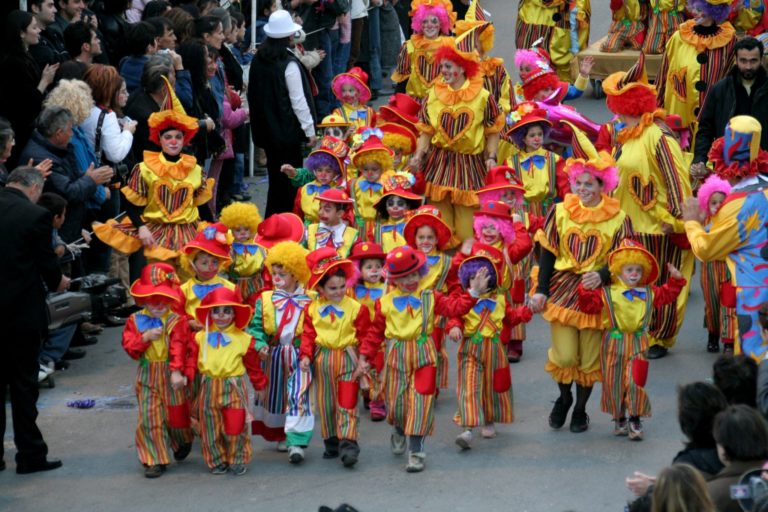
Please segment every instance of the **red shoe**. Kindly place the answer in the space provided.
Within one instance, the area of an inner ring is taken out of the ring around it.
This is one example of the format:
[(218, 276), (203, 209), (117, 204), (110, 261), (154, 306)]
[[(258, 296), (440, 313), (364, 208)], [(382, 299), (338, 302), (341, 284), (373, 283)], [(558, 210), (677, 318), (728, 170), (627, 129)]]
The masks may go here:
[(384, 400), (372, 400), (370, 403), (370, 415), (371, 421), (377, 422), (386, 419), (386, 408)]
[(523, 340), (510, 340), (507, 346), (507, 358), (510, 363), (515, 363), (519, 362), (522, 357), (523, 353)]

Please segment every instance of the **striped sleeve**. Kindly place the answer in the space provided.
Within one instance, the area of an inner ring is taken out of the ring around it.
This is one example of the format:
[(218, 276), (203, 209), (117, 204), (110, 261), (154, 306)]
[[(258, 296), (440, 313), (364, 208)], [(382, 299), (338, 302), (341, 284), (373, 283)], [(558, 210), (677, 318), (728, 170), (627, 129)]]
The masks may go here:
[(682, 205), (685, 199), (684, 194), (685, 188), (681, 180), (680, 172), (675, 165), (675, 161), (668, 140), (668, 136), (662, 135), (656, 144), (655, 159), (666, 189), (666, 210), (675, 218), (679, 219), (682, 215)]

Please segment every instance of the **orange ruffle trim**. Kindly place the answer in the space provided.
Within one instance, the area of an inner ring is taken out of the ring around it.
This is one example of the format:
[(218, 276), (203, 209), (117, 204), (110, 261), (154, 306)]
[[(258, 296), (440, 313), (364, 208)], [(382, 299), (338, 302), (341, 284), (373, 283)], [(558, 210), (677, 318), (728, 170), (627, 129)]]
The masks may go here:
[(479, 205), (477, 194), (475, 191), (470, 191), (462, 190), (452, 187), (437, 185), (430, 183), (426, 183), (426, 190), (425, 195), (433, 201), (441, 201), (450, 197), (452, 203), (463, 206), (471, 207), (475, 207)]
[(202, 205), (208, 203), (212, 199), (213, 195), (213, 191), (215, 184), (215, 178), (207, 178), (205, 181), (205, 186), (204, 190), (199, 190), (199, 192), (192, 203), (196, 206)]
[(115, 228), (116, 224), (131, 224), (128, 219), (122, 223), (118, 223), (115, 219), (111, 219), (104, 223), (93, 223), (92, 226), (93, 231), (97, 238), (111, 247), (126, 254), (132, 254), (141, 249), (142, 244), (139, 239), (127, 234), (119, 229)]
[(598, 207), (592, 208), (583, 206), (578, 196), (574, 194), (567, 194), (563, 202), (564, 207), (573, 221), (580, 223), (601, 223), (613, 218), (621, 212), (620, 204), (618, 200), (603, 194), (602, 202)]
[(421, 34), (412, 34), (410, 40), (415, 49), (429, 51), (435, 51), (440, 47), (453, 41), (453, 38), (449, 36), (440, 36), (435, 39), (427, 39)]
[(136, 206), (146, 206), (148, 203), (148, 198), (139, 194), (134, 190), (128, 187), (129, 186), (125, 186), (120, 189), (123, 194), (129, 202)]
[(423, 133), (431, 136), (435, 134), (436, 131), (435, 128), (428, 124), (423, 123), (419, 121), (416, 125), (417, 131), (418, 129), (420, 133)]
[(550, 374), (555, 382), (562, 384), (569, 384), (576, 380), (578, 369), (574, 367), (566, 368), (562, 368), (549, 361), (547, 361), (544, 368), (546, 372)]
[(665, 120), (666, 112), (664, 109), (656, 109), (654, 112), (644, 113), (641, 118), (639, 123), (635, 126), (622, 129), (618, 134), (617, 139), (619, 143), (624, 143), (629, 140), (635, 139), (641, 136), (645, 129), (655, 123), (657, 119)]
[(505, 118), (503, 113), (499, 114), (494, 122), (494, 124), (484, 129), (484, 135), (488, 136), (489, 135), (499, 135), (501, 131), (505, 125)]
[(170, 162), (164, 159), (159, 152), (145, 151), (143, 155), (143, 163), (156, 175), (160, 177), (168, 176), (177, 180), (184, 180), (197, 165), (197, 161), (194, 156), (182, 153), (180, 159), (176, 162)]
[(582, 386), (587, 387), (592, 387), (596, 383), (602, 381), (602, 370), (597, 370), (590, 372), (584, 372), (577, 369), (575, 379), (576, 383)]
[(689, 20), (679, 25), (679, 31), (681, 39), (685, 42), (695, 47), (697, 52), (700, 53), (708, 49), (717, 49), (725, 46), (734, 39), (736, 31), (732, 25), (726, 21), (719, 26), (720, 30), (716, 34), (707, 36), (701, 36), (694, 31), (695, 20)]
[(598, 314), (589, 314), (569, 309), (547, 302), (541, 317), (550, 322), (557, 321), (565, 325), (575, 327), (581, 329), (593, 329), (602, 330), (601, 316)]
[(438, 100), (445, 105), (454, 105), (460, 102), (469, 102), (474, 99), (477, 95), (484, 87), (484, 83), (482, 77), (468, 79), (469, 84), (458, 89), (454, 89), (443, 81), (436, 82), (434, 86), (435, 93)]

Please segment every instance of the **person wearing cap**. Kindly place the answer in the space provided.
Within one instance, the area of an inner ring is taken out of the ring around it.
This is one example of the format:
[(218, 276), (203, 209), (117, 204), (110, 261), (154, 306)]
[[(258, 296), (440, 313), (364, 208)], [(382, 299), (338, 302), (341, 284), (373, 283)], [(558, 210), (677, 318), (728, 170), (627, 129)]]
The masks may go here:
[[(348, 180), (348, 194), (353, 200), (355, 223), (359, 231), (365, 236), (372, 231), (377, 215), (375, 206), (383, 194), (384, 186), (381, 180), (383, 173), (393, 170), (393, 151), (383, 144), (382, 139), (376, 134), (370, 134), (354, 153), (352, 160), (353, 166), (357, 169), (358, 177)], [(382, 131), (380, 135), (384, 135)]]
[(416, 178), (410, 173), (387, 172), (381, 179), (383, 186), (383, 192), (374, 206), (377, 216), (372, 228), (367, 235), (367, 239), (382, 245), (385, 253), (406, 244), (403, 236), (403, 231), (410, 211), (417, 209), (423, 202), (423, 197), (415, 193)]
[[(306, 167), (315, 178), (300, 187), (295, 196), (293, 213), (303, 218), (306, 225), (319, 222), (319, 203), (314, 199), (325, 191), (342, 186), (345, 180), (345, 164), (343, 160), (342, 151), (346, 154), (347, 148), (344, 143), (333, 146), (323, 144), (308, 156), (305, 163)], [(281, 166), (281, 172), (285, 174), (297, 184), (304, 179), (306, 172), (302, 169), (297, 169), (289, 164)], [(329, 142), (327, 137), (322, 142)]]
[(249, 403), (246, 374), (255, 391), (257, 400), (263, 400), (266, 394), (267, 378), (261, 366), (253, 337), (244, 330), (250, 322), (253, 312), (250, 306), (241, 304), (237, 291), (221, 287), (206, 295), (195, 312), (195, 318), (204, 328), (196, 333), (191, 342), (178, 343), (170, 349), (174, 355), (171, 365), (172, 371), (171, 379), (176, 390), (199, 375), (199, 391), (196, 398), (198, 425), (203, 458), (211, 473), (217, 476), (231, 471), (237, 477), (246, 473), (252, 454), (249, 431), (246, 427), (246, 412)]
[(386, 276), (394, 287), (375, 302), (373, 320), (362, 341), (360, 352), (360, 366), (364, 370), (376, 359), (383, 342), (387, 340), (387, 351), (385, 355), (385, 373), (387, 421), (393, 428), (390, 441), (392, 452), (398, 456), (408, 451), (407, 472), (420, 472), (425, 468), (425, 437), (433, 432), (437, 368), (437, 352), (433, 336), (437, 314), (448, 317), (461, 316), (467, 313), (488, 285), (489, 277), (485, 271), (479, 271), (470, 284), (469, 291), (462, 291), (449, 296), (436, 291), (421, 288), (419, 284), (428, 271), (427, 256), (422, 252), (409, 246), (402, 246), (388, 253), (385, 263)]
[(316, 142), (315, 124), (317, 119), (309, 74), (290, 48), (291, 41), (301, 29), (300, 25), (294, 23), (289, 12), (284, 10), (277, 10), (269, 16), (269, 22), (263, 27), (267, 38), (261, 45), (250, 66), (247, 97), (250, 111), (252, 137), (256, 146), (263, 147), (266, 153), (269, 178), (269, 189), (265, 214), (266, 218), (274, 213), (291, 211), (291, 206), (285, 198), (292, 198), (295, 192), (289, 180), (280, 170), (281, 165), (286, 163), (298, 168), (302, 162), (302, 146), (305, 142), (312, 148)]
[(301, 218), (292, 213), (280, 213), (269, 216), (259, 224), (254, 242), (268, 250), (279, 242), (286, 241), (291, 241), (299, 243), (303, 240), (305, 228)]
[(376, 122), (375, 110), (367, 105), (371, 98), (371, 92), (368, 86), (368, 74), (359, 67), (353, 67), (348, 71), (337, 75), (332, 82), (332, 89), (333, 93), (341, 105), (332, 111), (333, 115), (341, 116), (345, 120), (351, 123), (353, 127), (357, 128), (369, 126), (375, 126)]
[(543, 228), (536, 236), (536, 240), (541, 246), (536, 290), (530, 301), (531, 310), (550, 322), (551, 343), (545, 368), (558, 386), (560, 393), (549, 416), (549, 426), (557, 430), (564, 425), (573, 402), (572, 387), (576, 381), (576, 399), (570, 425), (571, 432), (578, 433), (587, 430), (589, 422), (586, 407), (593, 385), (601, 379), (600, 363), (601, 319), (599, 314), (586, 314), (578, 308), (576, 290), (581, 282), (587, 289), (593, 289), (610, 280), (606, 268), (608, 253), (619, 246), (622, 240), (633, 235), (632, 224), (628, 215), (621, 209), (619, 201), (609, 195), (615, 190), (619, 179), (617, 168), (609, 155), (598, 153), (583, 133), (574, 127), (574, 157), (567, 162), (566, 169), (574, 193), (568, 195), (549, 212)]
[(311, 252), (307, 258), (311, 273), (306, 287), (318, 293), (305, 311), (300, 350), (300, 371), (312, 373), (314, 396), (313, 406), (319, 418), (325, 449), (322, 457), (328, 459), (340, 457), (344, 467), (352, 467), (357, 463), (360, 450), (358, 443), (358, 417), (357, 403), (360, 387), (358, 380), (363, 372), (358, 360), (358, 346), (364, 335), (368, 332), (370, 321), (368, 309), (347, 295), (347, 289), (352, 287), (357, 280), (355, 265), (350, 260), (341, 258), (333, 248), (324, 247)]
[(417, 143), (416, 136), (413, 131), (401, 124), (390, 122), (384, 122), (378, 126), (383, 135), (381, 139), (384, 145), (392, 151), (393, 170), (403, 172), (408, 170), (408, 163), (411, 155), (415, 152)]
[(495, 423), (510, 423), (514, 420), (511, 375), (504, 345), (509, 341), (508, 334), (515, 325), (530, 321), (532, 313), (528, 306), (513, 307), (507, 299), (506, 292), (500, 285), (503, 273), (504, 261), (503, 252), (489, 245), (477, 243), (472, 246), (472, 254), (461, 262), (458, 268), (458, 279), (465, 290), (469, 289), (469, 284), (482, 268), (489, 277), (488, 287), (480, 295), (476, 304), (464, 316), (451, 318), (446, 325), (447, 336), (459, 344), (457, 359), (457, 393), (458, 409), (453, 421), (463, 430), (456, 439), (456, 443), (463, 451), (471, 447), (474, 428), (480, 427), (482, 437), (488, 439), (496, 436)]
[(472, 238), (471, 213), (478, 205), (476, 190), (483, 186), (487, 170), (496, 165), (496, 154), (500, 133), (504, 125), (504, 117), (495, 100), (484, 87), (482, 78), (478, 76), (479, 66), (477, 53), (458, 51), (453, 44), (441, 46), (435, 55), (435, 61), (441, 65), (442, 78), (430, 90), (420, 114), (418, 145), (410, 163), (414, 170), (422, 170), (426, 184), (426, 197), (441, 211), (443, 218), (460, 239)]
[(312, 251), (321, 247), (331, 247), (343, 258), (347, 257), (354, 243), (358, 238), (358, 230), (351, 227), (344, 221), (350, 212), (353, 201), (343, 189), (329, 189), (319, 194), (315, 199), (320, 205), (318, 214), (319, 222), (307, 225), (305, 239), (307, 250)]
[(322, 138), (328, 137), (332, 137), (348, 143), (349, 140), (354, 130), (353, 123), (338, 114), (330, 114), (323, 118), (321, 122), (316, 127), (321, 130)]
[(651, 416), (651, 406), (645, 387), (647, 378), (648, 364), (645, 354), (648, 348), (647, 331), (653, 308), (674, 302), (685, 284), (683, 276), (671, 263), (667, 263), (669, 279), (663, 286), (654, 286), (659, 273), (658, 262), (645, 248), (629, 239), (608, 255), (609, 270), (613, 278), (613, 283), (606, 287), (588, 290), (580, 285), (578, 300), (580, 309), (586, 313), (601, 315), (604, 330), (600, 355), (603, 378), (602, 383), (601, 409), (612, 416), (614, 423), (614, 435), (621, 436), (627, 435), (630, 440), (642, 440), (644, 436), (641, 418)]
[(304, 313), (311, 300), (304, 288), (309, 277), (309, 270), (306, 260), (308, 251), (292, 240), (278, 243), (270, 249), (265, 263), (272, 277), (273, 289), (262, 291), (256, 299), (253, 318), (246, 331), (255, 338), (255, 347), (266, 364), (270, 376), (267, 400), (256, 403), (252, 432), (268, 441), (277, 442), (277, 451), (287, 451), (290, 462), (296, 464), (304, 460), (304, 451), (311, 439), (314, 420), (309, 404), (310, 373), (299, 371), (299, 346), (303, 327)]
[(768, 177), (768, 153), (759, 148), (762, 128), (756, 119), (748, 116), (737, 116), (731, 119), (725, 130), (725, 135), (714, 142), (708, 156), (713, 165), (715, 174), (732, 184), (732, 192), (717, 214), (711, 220), (711, 228), (706, 232), (700, 221), (700, 211), (698, 202), (694, 197), (688, 200), (683, 210), (684, 227), (693, 252), (703, 262), (725, 260), (732, 277), (732, 283), (736, 288), (735, 298), (721, 297), (721, 302), (730, 303), (736, 307), (736, 314), (739, 321), (739, 341), (735, 348), (735, 353), (743, 353), (759, 361), (768, 353), (758, 328), (760, 306), (768, 301), (768, 269), (765, 265), (766, 257), (761, 249), (768, 241), (768, 232), (755, 227), (768, 224)]
[(173, 266), (165, 263), (155, 263), (144, 266), (140, 279), (131, 284), (130, 292), (142, 309), (128, 317), (122, 335), (122, 346), (128, 355), (139, 362), (135, 386), (139, 412), (135, 440), (139, 460), (144, 465), (146, 478), (156, 478), (162, 475), (171, 461), (170, 454), (172, 450), (175, 461), (183, 461), (190, 452), (194, 435), (190, 424), (190, 405), (185, 396), (184, 389), (171, 388), (171, 369), (169, 365), (172, 355), (168, 348), (184, 349), (191, 335), (186, 317), (177, 313), (182, 298), (177, 275)]
[(435, 58), (437, 50), (444, 45), (453, 43), (453, 39), (450, 35), (457, 17), (449, 0), (412, 0), (410, 13), (412, 33), (411, 37), (402, 44), (395, 69), (391, 75), (392, 81), (397, 84), (397, 91), (419, 100), (427, 96), (429, 91), (440, 78), (440, 66)]
[(132, 254), (143, 248), (144, 255), (151, 260), (173, 261), (178, 257), (183, 246), (195, 237), (200, 218), (198, 208), (212, 198), (214, 179), (205, 177), (194, 156), (182, 152), (184, 147), (188, 145), (198, 130), (197, 120), (175, 110), (163, 110), (149, 116), (150, 139), (161, 147), (161, 152), (145, 151), (143, 161), (135, 166), (126, 185), (121, 190), (127, 201), (126, 210), (130, 222), (110, 221), (104, 224), (94, 223), (93, 228), (95, 235), (105, 243), (126, 254)]
[(234, 202), (223, 208), (220, 215), (220, 223), (227, 227), (232, 235), (233, 239), (230, 256), (231, 262), (227, 272), (228, 279), (236, 285), (242, 297), (247, 303), (251, 303), (255, 296), (264, 286), (269, 284), (269, 275), (265, 270), (264, 263), (266, 256), (266, 249), (262, 246), (253, 242), (262, 219), (258, 209), (253, 203)]
[(546, 117), (546, 111), (537, 107), (533, 102), (519, 104), (513, 116), (518, 119), (507, 132), (508, 137), (519, 150), (504, 163), (512, 168), (517, 179), (521, 181), (525, 188), (523, 208), (528, 217), (531, 231), (534, 235), (542, 225), (544, 220), (554, 203), (565, 196), (570, 190), (567, 176), (563, 171), (565, 161), (557, 154), (544, 148), (544, 142), (550, 132), (552, 124)]
[[(684, 234), (682, 211), (684, 200), (692, 195), (689, 171), (680, 146), (664, 122), (665, 111), (657, 108), (655, 87), (649, 84), (645, 70), (645, 55), (641, 52), (638, 61), (626, 72), (616, 72), (606, 78), (602, 85), (608, 107), (624, 125), (617, 135), (616, 166), (619, 171), (619, 183), (614, 196), (619, 201), (620, 207), (632, 220), (636, 240), (649, 250), (658, 261), (673, 262), (687, 280), (686, 286), (680, 294), (676, 303), (655, 310), (649, 329), (650, 342), (649, 359), (664, 357), (674, 344), (684, 318), (694, 261)], [(660, 282), (665, 282), (667, 275), (666, 268), (661, 268)]]
[(689, 0), (688, 10), (693, 13), (693, 19), (681, 23), (664, 46), (663, 56), (657, 77), (657, 105), (664, 108), (670, 114), (678, 114), (682, 119), (682, 126), (690, 128), (695, 137), (698, 119), (707, 95), (716, 82), (725, 77), (734, 63), (735, 55), (736, 31), (727, 19), (731, 10), (731, 0)]
[[(703, 262), (700, 278), (702, 293), (704, 300), (704, 325), (708, 332), (707, 352), (718, 353), (720, 349), (719, 343), (722, 338), (724, 354), (734, 354), (734, 342), (737, 332), (737, 320), (734, 301), (736, 291), (728, 266), (724, 260)], [(727, 181), (714, 174), (707, 178), (697, 192), (697, 197), (702, 215), (705, 230), (711, 229), (712, 220), (720, 210), (727, 197), (731, 193), (732, 187)]]
[[(359, 276), (357, 284), (348, 290), (348, 294), (368, 309), (371, 320), (373, 319), (374, 305), (376, 300), (382, 296), (388, 288), (383, 270), (386, 255), (378, 243), (363, 241), (354, 245), (350, 254), (349, 259), (355, 263)], [(386, 417), (386, 411), (382, 373), (384, 365), (384, 353), (380, 352), (375, 361), (371, 361), (371, 368), (365, 377), (369, 386), (369, 390), (363, 390), (364, 407), (370, 410), (370, 417), (372, 421), (383, 421)]]
[(531, 48), (542, 38), (541, 44), (551, 57), (551, 61), (557, 73), (562, 78), (567, 80), (570, 76), (570, 62), (582, 50), (588, 46), (591, 11), (590, 0), (578, 0), (566, 2), (558, 2), (543, 0), (522, 0), (518, 8), (518, 15), (515, 33), (515, 48)]
[[(451, 245), (453, 234), (449, 226), (444, 222), (438, 209), (430, 205), (424, 205), (414, 211), (403, 228), (403, 236), (408, 246), (418, 249), (427, 256), (428, 272), (423, 278), (420, 286), (421, 290), (432, 290), (447, 293), (456, 279), (451, 257), (444, 252)], [(448, 388), (449, 357), (444, 341), (444, 331), (443, 327), (445, 320), (441, 318), (437, 321), (433, 331), (433, 338), (437, 351), (437, 374), (438, 390)]]
[(203, 326), (196, 321), (196, 311), (207, 294), (214, 290), (222, 287), (232, 290), (236, 290), (236, 285), (219, 274), (232, 263), (230, 253), (232, 236), (225, 225), (218, 223), (203, 228), (196, 237), (182, 248), (182, 255), (180, 259), (180, 268), (190, 277), (180, 285), (183, 298), (183, 308), (189, 319), (193, 330), (200, 330)]

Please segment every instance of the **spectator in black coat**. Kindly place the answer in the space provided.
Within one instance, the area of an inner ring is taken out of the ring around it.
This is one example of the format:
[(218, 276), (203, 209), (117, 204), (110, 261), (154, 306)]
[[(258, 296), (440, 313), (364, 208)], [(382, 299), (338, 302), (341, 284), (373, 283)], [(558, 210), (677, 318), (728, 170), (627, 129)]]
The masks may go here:
[(39, 43), (30, 47), (29, 51), (41, 69), (48, 64), (54, 64), (63, 62), (69, 58), (65, 46), (62, 34), (57, 31), (48, 28), (55, 20), (56, 9), (54, 0), (28, 0), (28, 11), (32, 13), (35, 17), (41, 30)]
[[(52, 291), (64, 291), (69, 285), (69, 279), (62, 274), (52, 248), (52, 220), (49, 212), (35, 204), (42, 192), (44, 180), (38, 169), (22, 167), (13, 171), (9, 177), (7, 187), (0, 189), (0, 254), (0, 318), (4, 332), (2, 344), (3, 356), (0, 360), (0, 403), (6, 403), (6, 390), (10, 390), (10, 399), (13, 416), (14, 440), (17, 450), (15, 457), (17, 474), (56, 469), (62, 465), (61, 461), (47, 459), (48, 448), (36, 423), (37, 413), (36, 403), (39, 395), (37, 379), (39, 369), (38, 358), (41, 342), (47, 323), (45, 286)], [(0, 437), (4, 437), (6, 422), (6, 407), (0, 407)], [(0, 470), (5, 470), (4, 449), (0, 443)]]

